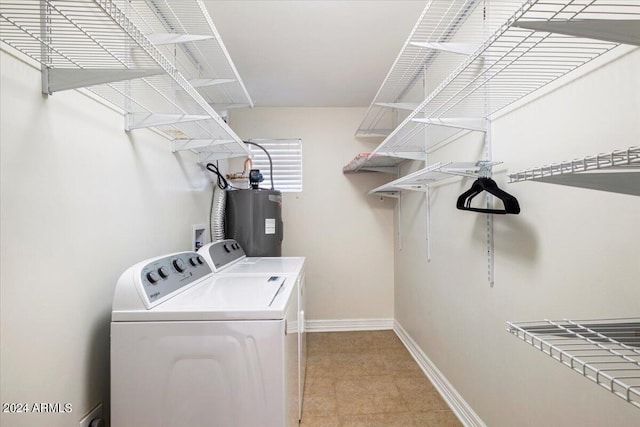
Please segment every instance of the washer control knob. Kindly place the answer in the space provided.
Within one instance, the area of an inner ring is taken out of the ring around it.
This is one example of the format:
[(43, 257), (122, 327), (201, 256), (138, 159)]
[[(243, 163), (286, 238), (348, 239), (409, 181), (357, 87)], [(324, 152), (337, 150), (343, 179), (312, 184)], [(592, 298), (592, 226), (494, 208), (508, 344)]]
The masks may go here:
[(230, 253), (231, 250), (230, 249), (228, 244), (224, 244), (223, 246), (224, 250), (228, 253)]
[(170, 273), (169, 269), (167, 267), (163, 266), (158, 269), (158, 273), (160, 276), (160, 277), (164, 279), (168, 277)]
[(197, 258), (199, 257), (191, 257), (189, 260), (190, 264), (193, 266), (198, 266), (198, 260)]
[(179, 272), (183, 272), (186, 268), (185, 262), (181, 260), (183, 259), (174, 259), (172, 265), (173, 263), (174, 268)]
[(157, 273), (152, 271), (152, 272), (147, 273), (146, 277), (148, 281), (152, 284), (156, 284), (160, 279), (160, 278)]
[(203, 258), (201, 256), (197, 256), (196, 259), (198, 264), (202, 265), (204, 262)]

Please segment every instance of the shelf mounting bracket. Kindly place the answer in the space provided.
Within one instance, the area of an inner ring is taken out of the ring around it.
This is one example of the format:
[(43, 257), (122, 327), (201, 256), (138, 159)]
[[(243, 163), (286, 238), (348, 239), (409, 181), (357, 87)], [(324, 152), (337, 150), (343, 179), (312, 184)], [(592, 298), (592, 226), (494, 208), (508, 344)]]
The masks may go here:
[(417, 108), (419, 104), (418, 103), (414, 103), (402, 102), (393, 103), (377, 102), (379, 103), (375, 103), (375, 105), (388, 108), (404, 110), (411, 111), (415, 110), (415, 108)]
[(412, 121), (432, 125), (450, 127), (465, 129), (474, 131), (487, 132), (487, 120), (480, 118), (413, 118)]
[(466, 43), (461, 43), (447, 42), (443, 43), (427, 42), (411, 42), (410, 45), (425, 48), (458, 54), (467, 56), (473, 54), (479, 46), (474, 44)]
[(170, 114), (135, 113), (129, 113), (125, 115), (125, 130), (128, 131), (140, 128), (146, 128), (187, 122), (211, 119), (211, 116), (205, 115)]
[(569, 21), (517, 21), (512, 25), (515, 27), (537, 31), (561, 34), (625, 44), (640, 46), (640, 24), (638, 20), (626, 20), (592, 19), (586, 20), (578, 19), (574, 19)]
[(195, 88), (201, 87), (212, 86), (222, 84), (238, 82), (236, 79), (222, 78), (201, 78), (197, 79), (193, 79), (188, 82)]
[(213, 36), (201, 35), (182, 34), (174, 33), (155, 33), (151, 34), (147, 34), (146, 37), (156, 46), (160, 45), (175, 44), (184, 43), (203, 40), (211, 39), (215, 38)]
[(162, 74), (163, 70), (159, 68), (143, 69), (73, 69), (61, 68), (43, 67), (43, 71), (46, 70), (46, 78), (43, 78), (43, 83), (42, 92), (46, 94), (51, 94), (58, 91), (82, 88), (91, 86), (152, 76)]
[(203, 139), (178, 139), (173, 141), (172, 148), (172, 152), (175, 152), (185, 150), (222, 145), (235, 142), (235, 140), (225, 140)]

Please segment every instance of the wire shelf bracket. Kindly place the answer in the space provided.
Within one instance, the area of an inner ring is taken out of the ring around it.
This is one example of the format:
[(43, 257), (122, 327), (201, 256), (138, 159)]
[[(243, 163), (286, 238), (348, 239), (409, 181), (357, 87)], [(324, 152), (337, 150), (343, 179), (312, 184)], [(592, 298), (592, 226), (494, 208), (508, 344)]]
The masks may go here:
[(195, 35), (189, 34), (167, 33), (154, 33), (150, 34), (146, 34), (146, 36), (154, 45), (158, 46), (163, 45), (185, 43), (197, 41), (213, 39), (214, 37), (211, 35)]
[(578, 20), (554, 21), (547, 21), (547, 22), (519, 20), (513, 26), (519, 28), (528, 29), (541, 32), (545, 32), (561, 34), (578, 37), (601, 40), (610, 42), (640, 46), (640, 24), (637, 20), (621, 20), (593, 19)]
[(135, 129), (148, 128), (196, 121), (207, 120), (212, 117), (205, 115), (190, 115), (168, 114), (160, 114), (156, 113), (152, 114), (138, 113), (130, 113), (126, 115), (126, 132)]
[(402, 103), (398, 102), (392, 103), (378, 102), (380, 103), (375, 103), (375, 105), (383, 107), (402, 110), (412, 111), (420, 104), (416, 103), (412, 103), (404, 102)]
[(412, 121), (426, 124), (449, 127), (469, 130), (482, 132), (486, 132), (488, 127), (488, 121), (485, 119), (479, 118), (440, 118), (436, 119), (424, 118), (414, 118)]
[(451, 43), (417, 42), (410, 42), (410, 45), (414, 46), (419, 47), (447, 52), (454, 53), (467, 56), (472, 54), (480, 45), (468, 43)]
[(177, 139), (173, 141), (172, 148), (172, 152), (197, 149), (198, 148), (212, 147), (217, 145), (221, 145), (228, 144), (233, 142), (233, 140), (223, 140), (201, 139), (195, 139), (185, 140)]
[(97, 85), (124, 81), (159, 75), (165, 72), (159, 68), (155, 68), (143, 70), (137, 69), (85, 69), (51, 68), (45, 67), (42, 71), (44, 75), (42, 80), (43, 84), (42, 92), (50, 95), (55, 92), (73, 89), (77, 89)]
[(566, 319), (558, 321), (546, 320), (523, 322), (507, 322), (507, 331), (518, 338), (636, 407), (640, 409), (640, 318), (617, 318), (619, 319), (572, 320)]

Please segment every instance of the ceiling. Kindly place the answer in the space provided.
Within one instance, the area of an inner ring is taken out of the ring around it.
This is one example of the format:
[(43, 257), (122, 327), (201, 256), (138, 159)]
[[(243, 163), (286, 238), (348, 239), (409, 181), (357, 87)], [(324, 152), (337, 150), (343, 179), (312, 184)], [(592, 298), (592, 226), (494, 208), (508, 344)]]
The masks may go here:
[(244, 83), (256, 106), (301, 107), (367, 107), (372, 100), (426, 4), (425, 0), (203, 0)]

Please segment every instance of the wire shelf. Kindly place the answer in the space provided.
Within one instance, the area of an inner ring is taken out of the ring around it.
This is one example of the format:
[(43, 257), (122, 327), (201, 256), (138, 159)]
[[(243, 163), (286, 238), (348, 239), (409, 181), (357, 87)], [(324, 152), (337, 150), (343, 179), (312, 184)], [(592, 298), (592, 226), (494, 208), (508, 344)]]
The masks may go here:
[(343, 173), (372, 172), (398, 173), (398, 166), (406, 159), (383, 156), (374, 156), (369, 159), (369, 153), (360, 153), (345, 166), (343, 168)]
[(488, 4), (481, 0), (430, 0), (427, 4), (371, 103), (362, 122), (356, 132), (356, 136), (388, 136), (396, 123), (396, 109), (412, 111), (418, 104), (397, 103), (420, 77), (426, 68), (430, 70), (430, 80), (437, 82), (442, 80), (520, 7), (524, 0), (495, 0)]
[(209, 141), (193, 151), (215, 152), (215, 159), (250, 155), (249, 151), (239, 138), (201, 95), (112, 0), (34, 0), (4, 1), (0, 5), (0, 32), (2, 41), (40, 63), (43, 74), (43, 92), (52, 93), (61, 90), (85, 87), (125, 112), (127, 130), (143, 127), (155, 127), (172, 139)]
[(640, 147), (636, 146), (623, 150), (619, 150), (543, 166), (529, 169), (509, 174), (510, 183), (526, 181), (534, 181), (559, 184), (631, 195), (640, 196)]
[(393, 195), (399, 192), (407, 190), (416, 191), (425, 191), (428, 185), (439, 181), (457, 176), (462, 176), (475, 178), (484, 170), (489, 170), (493, 166), (502, 162), (478, 161), (476, 162), (439, 162), (425, 168), (412, 173), (372, 190), (367, 194), (374, 195)]
[(142, 1), (114, 0), (138, 28), (146, 35), (167, 58), (171, 58), (175, 66), (218, 113), (230, 108), (253, 107), (253, 103), (235, 66), (203, 2), (199, 0), (146, 0)]
[(566, 161), (529, 169), (509, 174), (510, 183), (531, 180), (537, 180), (543, 178), (552, 176), (578, 173), (597, 170), (611, 169), (628, 170), (632, 168), (640, 168), (640, 147), (631, 147), (626, 150), (619, 150), (587, 157)]
[[(454, 127), (442, 127), (432, 121), (466, 118), (488, 118), (494, 113), (620, 45), (617, 41), (602, 40), (594, 37), (640, 43), (640, 35), (636, 35), (640, 19), (640, 1), (595, 0), (587, 2), (580, 0), (527, 0), (512, 16), (471, 55), (466, 58), (371, 154), (414, 152), (419, 149), (425, 150), (424, 131), (429, 128), (427, 148), (432, 148), (461, 130)], [(543, 28), (538, 31), (517, 26)], [(621, 31), (612, 38), (608, 35)], [(578, 30), (573, 24), (580, 24)]]
[(604, 319), (575, 321), (566, 319), (559, 321), (547, 320), (524, 322), (508, 322), (507, 331), (544, 353), (640, 409), (640, 318), (625, 318), (623, 319)]

